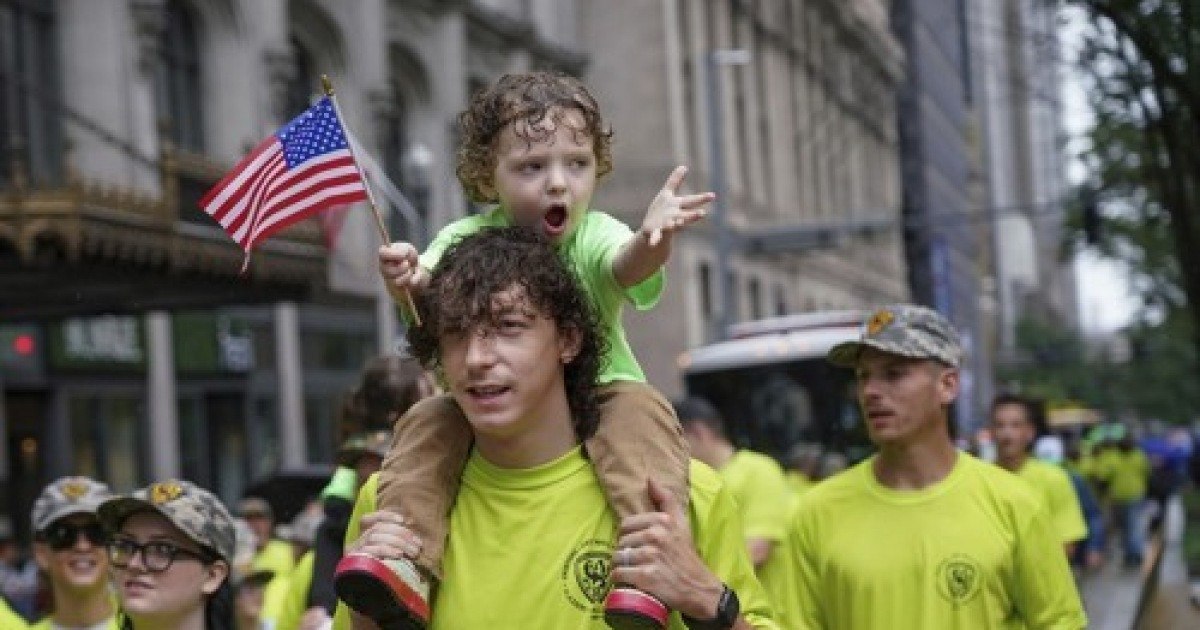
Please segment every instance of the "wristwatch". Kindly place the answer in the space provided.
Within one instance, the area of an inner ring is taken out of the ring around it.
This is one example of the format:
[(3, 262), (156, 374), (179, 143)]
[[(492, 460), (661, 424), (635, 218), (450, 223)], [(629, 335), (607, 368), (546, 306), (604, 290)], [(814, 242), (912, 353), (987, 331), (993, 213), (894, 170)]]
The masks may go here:
[(715, 618), (702, 621), (683, 614), (683, 619), (689, 630), (730, 630), (736, 623), (740, 613), (740, 602), (736, 593), (726, 584), (722, 584), (723, 589), (719, 599)]

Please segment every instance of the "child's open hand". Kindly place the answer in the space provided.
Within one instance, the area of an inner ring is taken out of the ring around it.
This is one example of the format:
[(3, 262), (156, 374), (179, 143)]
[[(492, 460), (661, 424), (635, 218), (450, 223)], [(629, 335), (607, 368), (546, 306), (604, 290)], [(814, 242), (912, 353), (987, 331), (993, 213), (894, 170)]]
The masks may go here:
[(707, 207), (715, 198), (715, 194), (710, 192), (688, 195), (678, 195), (679, 189), (687, 173), (687, 167), (682, 165), (675, 168), (667, 179), (663, 187), (648, 207), (641, 230), (644, 234), (648, 234), (650, 247), (657, 246), (664, 236), (701, 219), (707, 214)]

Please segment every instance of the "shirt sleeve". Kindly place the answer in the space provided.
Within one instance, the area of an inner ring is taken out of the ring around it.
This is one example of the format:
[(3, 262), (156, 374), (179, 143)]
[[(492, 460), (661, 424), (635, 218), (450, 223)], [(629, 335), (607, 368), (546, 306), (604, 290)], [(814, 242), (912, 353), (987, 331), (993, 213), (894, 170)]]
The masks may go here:
[(776, 552), (781, 554), (780, 562), (783, 568), (779, 573), (788, 577), (787, 583), (771, 590), (774, 605), (779, 612), (779, 619), (786, 627), (798, 630), (821, 630), (826, 628), (821, 605), (817, 552), (803, 515), (804, 501), (802, 497), (792, 501), (792, 508), (785, 526), (785, 541)]
[(638, 310), (647, 310), (654, 307), (661, 297), (665, 284), (665, 271), (661, 268), (639, 283), (627, 288), (620, 287), (615, 278), (614, 266), (616, 259), (624, 245), (633, 236), (633, 231), (621, 221), (603, 212), (592, 210), (594, 228), (588, 229), (586, 241), (579, 244), (591, 251), (583, 254), (590, 260), (594, 260), (598, 268), (592, 271), (621, 293)]
[(1037, 509), (1025, 524), (1025, 528), (1019, 535), (1015, 551), (1012, 593), (1019, 614), (1030, 630), (1079, 630), (1087, 627), (1087, 620), (1060, 540), (1055, 534), (1045, 509)]
[(791, 490), (781, 469), (772, 461), (764, 459), (758, 462), (753, 472), (754, 483), (746, 485), (747, 505), (740, 506), (744, 514), (745, 535), (746, 539), (762, 539), (777, 543), (783, 540)]
[(702, 517), (696, 513), (696, 500), (691, 503), (691, 517), (693, 530), (696, 534), (696, 546), (706, 565), (737, 594), (741, 605), (741, 615), (753, 628), (765, 630), (780, 630), (783, 626), (778, 624), (763, 588), (756, 576), (747, 551), (742, 541), (742, 527), (735, 502), (725, 488), (720, 487), (710, 509)]
[(1062, 541), (1067, 543), (1080, 541), (1087, 537), (1087, 527), (1080, 501), (1073, 484), (1067, 472), (1056, 468), (1056, 474), (1050, 489), (1055, 528), (1058, 532)]

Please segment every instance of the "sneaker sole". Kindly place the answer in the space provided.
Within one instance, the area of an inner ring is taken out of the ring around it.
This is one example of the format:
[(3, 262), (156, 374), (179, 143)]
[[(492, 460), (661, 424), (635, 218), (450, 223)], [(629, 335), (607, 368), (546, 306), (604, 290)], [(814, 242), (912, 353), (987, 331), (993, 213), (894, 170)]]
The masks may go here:
[(427, 602), (401, 579), (386, 565), (377, 559), (361, 554), (347, 554), (337, 565), (334, 583), (334, 589), (338, 597), (354, 610), (376, 622), (382, 630), (423, 630), (428, 626), (429, 610)]
[(656, 598), (640, 590), (623, 587), (613, 587), (605, 601), (605, 620), (608, 625), (616, 630), (661, 630), (667, 627), (669, 619), (669, 612), (666, 606)]

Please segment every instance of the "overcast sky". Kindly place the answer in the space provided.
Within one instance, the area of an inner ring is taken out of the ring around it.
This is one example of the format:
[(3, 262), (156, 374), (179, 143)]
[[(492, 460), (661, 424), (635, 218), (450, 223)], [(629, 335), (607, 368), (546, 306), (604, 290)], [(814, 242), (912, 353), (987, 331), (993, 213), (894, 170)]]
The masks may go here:
[[(1084, 331), (1092, 334), (1109, 332), (1129, 323), (1136, 309), (1136, 301), (1131, 294), (1127, 271), (1123, 265), (1100, 258), (1088, 250), (1076, 258), (1075, 264), (1078, 276), (1080, 319)], [(1070, 139), (1067, 148), (1068, 157), (1071, 161), (1066, 171), (1069, 184), (1075, 184), (1083, 179), (1084, 173), (1082, 166), (1074, 157), (1083, 146), (1079, 139), (1091, 124), (1091, 117), (1083, 90), (1073, 66), (1079, 31), (1086, 26), (1078, 12), (1063, 12), (1067, 19), (1061, 34), (1061, 43), (1067, 63), (1063, 70), (1063, 94), (1064, 128)]]

